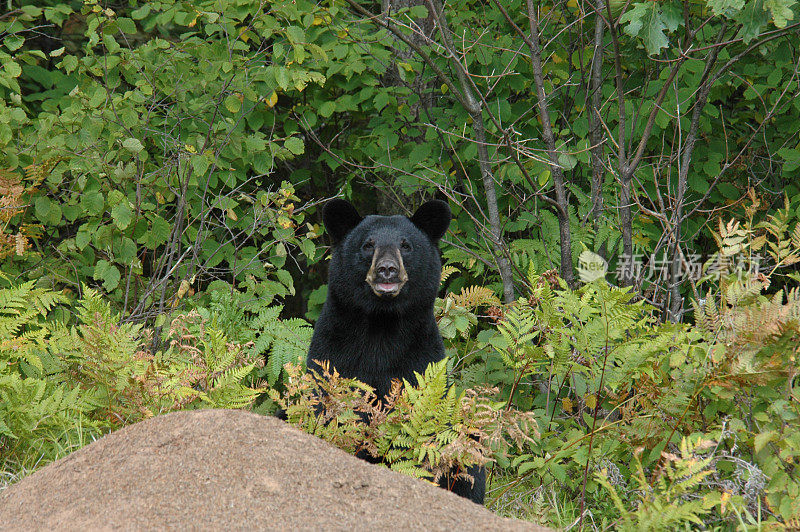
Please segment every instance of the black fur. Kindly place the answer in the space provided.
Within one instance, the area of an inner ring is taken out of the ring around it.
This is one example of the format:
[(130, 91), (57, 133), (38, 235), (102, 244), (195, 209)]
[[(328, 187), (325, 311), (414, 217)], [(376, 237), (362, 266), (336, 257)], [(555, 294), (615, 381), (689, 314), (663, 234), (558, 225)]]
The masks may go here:
[[(374, 387), (380, 399), (388, 393), (393, 379), (404, 379), (414, 383), (414, 372), (423, 373), (428, 364), (444, 358), (444, 346), (433, 313), (434, 302), (440, 287), (441, 269), (438, 242), (449, 226), (451, 215), (448, 205), (440, 201), (431, 201), (421, 206), (411, 218), (403, 216), (369, 216), (362, 218), (350, 203), (337, 199), (327, 203), (323, 213), (323, 221), (334, 242), (329, 271), (328, 294), (320, 316), (315, 326), (307, 361), (309, 369), (321, 369), (313, 360), (328, 361), (344, 377), (358, 379)], [(394, 297), (376, 295), (366, 278), (373, 262), (374, 249), (399, 249), (408, 280)], [(483, 503), (485, 487), (485, 469), (473, 468), (469, 471), (475, 478), (475, 485), (460, 480), (450, 484), (447, 478), (439, 484), (478, 503)]]

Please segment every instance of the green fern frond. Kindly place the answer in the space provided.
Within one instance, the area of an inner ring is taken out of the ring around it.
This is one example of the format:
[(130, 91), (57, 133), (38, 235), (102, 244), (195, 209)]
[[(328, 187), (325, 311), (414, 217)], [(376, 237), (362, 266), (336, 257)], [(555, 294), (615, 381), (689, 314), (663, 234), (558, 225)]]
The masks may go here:
[(460, 273), (460, 270), (456, 267), (451, 265), (447, 265), (442, 268), (442, 272), (440, 280), (441, 284), (445, 284), (447, 280), (452, 274), (456, 273)]

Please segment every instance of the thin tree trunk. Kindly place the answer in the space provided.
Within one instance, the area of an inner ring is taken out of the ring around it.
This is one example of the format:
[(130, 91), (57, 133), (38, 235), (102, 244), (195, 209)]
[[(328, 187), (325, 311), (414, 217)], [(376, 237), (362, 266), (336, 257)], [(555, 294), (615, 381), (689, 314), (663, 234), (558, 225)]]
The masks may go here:
[(513, 302), (515, 298), (511, 265), (506, 253), (506, 247), (503, 240), (494, 176), (491, 167), (491, 160), (488, 150), (483, 119), (481, 102), (475, 97), (471, 81), (454, 52), (448, 24), (443, 12), (441, 4), (438, 0), (428, 0), (428, 4), (434, 15), (435, 19), (438, 23), (443, 43), (447, 49), (456, 72), (465, 102), (465, 108), (472, 118), (477, 146), (480, 171), (487, 203), (487, 208), (492, 235), (491, 241), (503, 286), (504, 300), (507, 303)]
[[(406, 102), (412, 112), (414, 122), (433, 103), (430, 89), (434, 80), (433, 76), (423, 76), (421, 72), (408, 82), (404, 81), (400, 73), (401, 67), (398, 63), (403, 61), (407, 62), (414, 56), (414, 49), (401, 45), (402, 41), (392, 34), (395, 44), (392, 48), (395, 59), (382, 78), (383, 84), (389, 86), (405, 86), (411, 89), (418, 97), (418, 101), (414, 103)], [(385, 214), (397, 213), (397, 207), (401, 206), (413, 211), (414, 206), (420, 204), (423, 195), (419, 192), (408, 195), (390, 182), (390, 191), (384, 187), (376, 186), (378, 212)], [(425, 19), (415, 19), (409, 23), (416, 26), (417, 32), (412, 32), (406, 37), (418, 46), (423, 46), (433, 38), (435, 27), (431, 13)], [(400, 10), (420, 5), (425, 5), (425, 0), (382, 0), (381, 7), (383, 20), (388, 21), (394, 13)], [(403, 135), (403, 142), (410, 143), (418, 143), (422, 140), (422, 136), (414, 138)]]
[(532, 0), (526, 0), (530, 30), (530, 38), (528, 42), (531, 54), (532, 67), (543, 136), (547, 153), (550, 160), (551, 174), (553, 178), (556, 201), (559, 205), (558, 215), (561, 250), (561, 276), (569, 286), (574, 286), (575, 282), (572, 264), (571, 237), (569, 224), (568, 207), (563, 171), (558, 161), (558, 155), (555, 144), (555, 139), (550, 121), (549, 109), (544, 89), (544, 81), (539, 40), (538, 14)]
[(429, 11), (433, 14), (438, 25), (453, 66), (457, 73), (459, 81), (458, 85), (443, 71), (423, 48), (411, 40), (390, 21), (375, 16), (354, 0), (345, 0), (351, 8), (389, 31), (397, 38), (409, 46), (449, 89), (454, 97), (462, 104), (472, 118), (475, 132), (482, 180), (485, 190), (491, 230), (490, 241), (502, 282), (505, 302), (513, 302), (514, 296), (513, 276), (510, 262), (506, 254), (507, 249), (503, 240), (495, 187), (485, 135), (481, 106), (475, 95), (469, 78), (454, 52), (449, 35), (449, 28), (438, 3), (433, 0), (427, 0)]
[[(625, 102), (621, 62), (621, 53), (616, 24), (610, 14), (610, 9), (606, 0), (606, 5), (609, 18), (609, 28), (614, 49), (615, 77), (618, 104), (619, 124), (617, 143), (618, 170), (620, 179), (620, 196), (618, 205), (623, 246), (623, 258), (628, 261), (632, 261), (633, 257), (632, 238), (632, 233), (630, 184), (634, 168), (629, 168), (627, 163), (626, 144), (627, 137), (626, 132), (626, 123)], [(633, 276), (622, 275), (621, 284), (626, 285), (634, 285)]]
[[(601, 14), (605, 4), (604, 0), (595, 0), (595, 8), (596, 12), (594, 38), (594, 48), (590, 70), (590, 97), (588, 102), (590, 131), (592, 176), (591, 181), (591, 216), (595, 230), (600, 226), (604, 213), (604, 207), (602, 189), (605, 172), (603, 161), (603, 135), (600, 117), (600, 113), (602, 94), (602, 77), (604, 22)], [(601, 256), (606, 257), (606, 247), (605, 243), (597, 251)]]
[[(680, 287), (682, 280), (682, 254), (680, 249), (681, 225), (683, 215), (684, 199), (688, 181), (688, 175), (691, 165), (693, 151), (696, 144), (699, 124), (713, 81), (711, 73), (717, 60), (719, 51), (722, 47), (716, 46), (711, 48), (707, 58), (703, 76), (703, 81), (697, 93), (692, 114), (689, 130), (681, 157), (681, 161), (673, 220), (673, 235), (670, 253), (671, 258), (670, 283), (670, 303), (667, 316), (670, 321), (677, 322), (681, 320), (683, 312), (683, 299), (680, 293)], [(722, 41), (727, 25), (723, 24), (717, 38), (717, 43)]]

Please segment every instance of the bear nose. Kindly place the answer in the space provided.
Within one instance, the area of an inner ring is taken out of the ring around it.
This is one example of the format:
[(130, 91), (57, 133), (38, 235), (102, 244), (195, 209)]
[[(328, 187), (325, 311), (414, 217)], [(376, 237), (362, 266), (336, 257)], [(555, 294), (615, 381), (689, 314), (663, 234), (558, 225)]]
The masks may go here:
[(376, 270), (379, 277), (385, 280), (390, 280), (396, 276), (398, 269), (397, 264), (393, 261), (388, 259), (384, 259), (378, 263)]

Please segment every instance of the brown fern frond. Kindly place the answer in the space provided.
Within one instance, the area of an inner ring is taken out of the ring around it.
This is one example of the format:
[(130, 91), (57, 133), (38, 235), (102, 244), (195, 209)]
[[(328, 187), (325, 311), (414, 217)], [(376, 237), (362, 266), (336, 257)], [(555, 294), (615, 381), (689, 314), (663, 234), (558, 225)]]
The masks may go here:
[(25, 204), (22, 198), (25, 189), (17, 173), (12, 171), (0, 169), (0, 221), (7, 222), (12, 218), (23, 211)]
[(60, 160), (59, 158), (53, 158), (40, 162), (42, 163), (34, 163), (29, 165), (24, 168), (26, 179), (31, 182), (32, 187), (38, 187), (47, 177)]
[(461, 293), (457, 295), (451, 293), (450, 296), (457, 305), (469, 309), (484, 305), (497, 306), (502, 305), (499, 299), (489, 288), (475, 285), (468, 287), (463, 287)]

